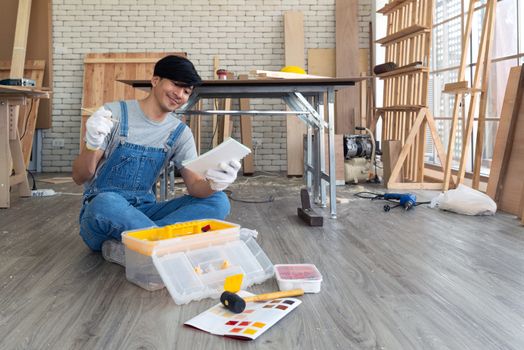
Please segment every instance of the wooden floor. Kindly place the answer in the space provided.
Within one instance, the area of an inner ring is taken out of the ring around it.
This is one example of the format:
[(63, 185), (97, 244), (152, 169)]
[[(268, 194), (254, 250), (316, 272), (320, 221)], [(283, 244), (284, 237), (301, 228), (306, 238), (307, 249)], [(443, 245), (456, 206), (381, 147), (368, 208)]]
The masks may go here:
[[(306, 227), (296, 216), (301, 180), (280, 178), (241, 178), (233, 188), (233, 196), (261, 198), (270, 194), (275, 196), (274, 203), (250, 204), (234, 202), (229, 220), (259, 231), (258, 241), (273, 263), (315, 263), (324, 277), (321, 293), (302, 296), (303, 304), (255, 341), (245, 342), (215, 336), (183, 326), (184, 322), (218, 302), (210, 299), (181, 306), (174, 303), (166, 290), (149, 292), (127, 282), (123, 268), (107, 262), (86, 248), (78, 234), (77, 216), (81, 197), (70, 195), (31, 199), (12, 199), (12, 208), (0, 210), (0, 349), (324, 349), (524, 349), (524, 230), (513, 216), (501, 214), (491, 217), (467, 217), (420, 206), (406, 213), (397, 208), (385, 214), (380, 202), (354, 198), (351, 193), (359, 189), (346, 187), (338, 189), (339, 197), (350, 198), (349, 204), (339, 204), (338, 220), (327, 219), (323, 228)], [(38, 183), (39, 188), (52, 188), (64, 192), (81, 192), (74, 184), (54, 185)], [(276, 280), (270, 280), (249, 290), (257, 293), (277, 290)]]

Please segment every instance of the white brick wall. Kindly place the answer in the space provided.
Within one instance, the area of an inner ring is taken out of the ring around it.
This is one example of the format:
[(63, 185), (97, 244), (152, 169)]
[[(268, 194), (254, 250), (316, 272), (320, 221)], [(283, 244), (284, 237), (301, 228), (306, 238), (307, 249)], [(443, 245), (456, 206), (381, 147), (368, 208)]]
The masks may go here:
[[(189, 1), (169, 0), (53, 0), (54, 79), (53, 128), (44, 132), (42, 162), (43, 172), (70, 172), (72, 162), (78, 153), (84, 53), (96, 52), (186, 51), (204, 79), (212, 77), (213, 56), (219, 55), (221, 66), (238, 74), (247, 73), (253, 69), (279, 70), (283, 64), (283, 12), (289, 10), (301, 10), (304, 14), (306, 48), (330, 48), (335, 46), (334, 0), (291, 0), (287, 1), (265, 0), (193, 0)], [(256, 155), (256, 169), (268, 171), (286, 171), (286, 146), (285, 119), (281, 116), (256, 116), (253, 123), (253, 138), (261, 143)], [(368, 25), (371, 15), (371, 0), (361, 0), (359, 5), (360, 34), (359, 32), (360, 48), (368, 47)], [(208, 149), (212, 130), (208, 123), (204, 123), (203, 148)], [(60, 149), (53, 148), (52, 143), (53, 138), (65, 139), (65, 147)], [(267, 102), (253, 101), (258, 108), (269, 108)], [(236, 117), (234, 135), (239, 138)]]

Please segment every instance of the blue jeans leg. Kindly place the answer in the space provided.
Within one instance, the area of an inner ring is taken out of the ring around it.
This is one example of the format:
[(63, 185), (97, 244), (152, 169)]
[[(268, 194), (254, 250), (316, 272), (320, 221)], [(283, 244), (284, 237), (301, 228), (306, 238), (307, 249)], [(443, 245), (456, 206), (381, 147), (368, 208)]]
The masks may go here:
[(121, 232), (129, 230), (156, 226), (156, 224), (146, 215), (136, 208), (129, 204), (127, 200), (119, 194), (110, 192), (105, 192), (99, 194), (83, 207), (80, 216), (80, 234), (88, 247), (95, 251), (100, 251), (102, 243), (107, 240), (112, 239), (121, 240)]
[(230, 204), (226, 195), (222, 192), (217, 192), (206, 198), (198, 198), (187, 195), (164, 202), (156, 203), (146, 208), (142, 209), (147, 216), (159, 227), (180, 222), (202, 219), (217, 219), (222, 220), (226, 218), (230, 211)]

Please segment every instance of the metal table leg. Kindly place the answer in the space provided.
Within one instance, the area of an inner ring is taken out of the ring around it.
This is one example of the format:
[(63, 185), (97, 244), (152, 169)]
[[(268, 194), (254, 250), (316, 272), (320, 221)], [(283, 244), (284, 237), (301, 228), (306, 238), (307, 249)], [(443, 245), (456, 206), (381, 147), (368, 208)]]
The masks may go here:
[(327, 93), (328, 107), (328, 121), (329, 155), (330, 159), (329, 168), (330, 199), (330, 206), (331, 218), (336, 218), (336, 167), (335, 161), (334, 132), (334, 111), (335, 93), (333, 88), (329, 88)]
[(319, 117), (322, 122), (320, 122), (318, 142), (319, 142), (319, 168), (320, 204), (321, 207), (326, 207), (326, 185), (324, 181), (322, 181), (322, 174), (325, 173), (325, 166), (326, 162), (325, 155), (325, 143), (324, 118), (324, 104), (323, 95), (321, 92), (317, 97), (316, 110), (318, 111)]

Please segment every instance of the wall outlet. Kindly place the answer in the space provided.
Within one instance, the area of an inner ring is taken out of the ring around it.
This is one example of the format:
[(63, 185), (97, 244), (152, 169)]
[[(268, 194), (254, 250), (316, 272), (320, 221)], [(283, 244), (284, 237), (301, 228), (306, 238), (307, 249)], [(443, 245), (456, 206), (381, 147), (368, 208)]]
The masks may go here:
[(52, 142), (52, 146), (55, 148), (59, 148), (64, 147), (65, 142), (64, 139), (53, 139)]

